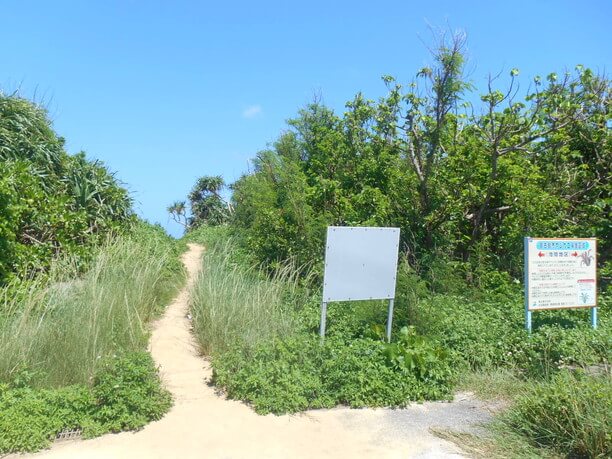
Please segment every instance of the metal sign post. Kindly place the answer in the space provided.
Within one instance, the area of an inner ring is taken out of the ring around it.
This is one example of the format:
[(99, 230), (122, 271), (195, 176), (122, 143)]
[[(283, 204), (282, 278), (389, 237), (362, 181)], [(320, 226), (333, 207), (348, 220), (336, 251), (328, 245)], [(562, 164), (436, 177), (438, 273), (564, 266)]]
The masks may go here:
[(323, 339), (325, 335), (326, 325), (327, 304), (327, 302), (323, 301), (321, 306), (321, 310), (320, 331), (320, 337)]
[(389, 301), (388, 314), (387, 325), (386, 330), (387, 342), (391, 342), (391, 337), (392, 323), (393, 317), (394, 299), (390, 299)]
[(597, 307), (592, 307), (590, 311), (590, 313), (591, 325), (593, 329), (597, 329)]
[(531, 238), (525, 237), (524, 240), (524, 271), (525, 305), (525, 328), (530, 334), (532, 330), (532, 318), (531, 311), (529, 308), (529, 281), (528, 258), (528, 240)]

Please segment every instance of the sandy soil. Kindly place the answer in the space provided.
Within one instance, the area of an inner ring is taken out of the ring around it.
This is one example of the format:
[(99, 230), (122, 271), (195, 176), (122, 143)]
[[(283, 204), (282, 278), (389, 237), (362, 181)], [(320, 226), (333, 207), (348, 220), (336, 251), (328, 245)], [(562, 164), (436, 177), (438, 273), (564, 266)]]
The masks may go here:
[(88, 459), (93, 458), (320, 458), (439, 458), (462, 457), (455, 446), (432, 435), (428, 430), (431, 426), (464, 430), (477, 423), (488, 420), (489, 414), (482, 404), (467, 394), (460, 395), (455, 402), (417, 404), (402, 410), (373, 409), (353, 410), (344, 408), (312, 411), (300, 415), (286, 416), (259, 416), (243, 403), (227, 400), (217, 394), (207, 383), (210, 379), (211, 369), (208, 363), (198, 354), (188, 318), (189, 289), (199, 270), (202, 247), (191, 245), (182, 258), (190, 276), (187, 285), (168, 308), (163, 317), (154, 324), (150, 345), (150, 350), (159, 367), (164, 383), (174, 396), (175, 404), (169, 413), (161, 420), (150, 424), (140, 431), (109, 435), (90, 440), (75, 440), (56, 442), (51, 449), (27, 457)]

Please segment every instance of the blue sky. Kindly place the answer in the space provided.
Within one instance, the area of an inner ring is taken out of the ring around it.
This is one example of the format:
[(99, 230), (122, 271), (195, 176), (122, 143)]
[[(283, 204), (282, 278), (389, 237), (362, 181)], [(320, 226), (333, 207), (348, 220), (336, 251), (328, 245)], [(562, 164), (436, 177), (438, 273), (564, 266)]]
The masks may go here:
[(249, 159), (279, 135), (288, 119), (320, 92), (325, 103), (339, 111), (359, 90), (372, 99), (385, 93), (380, 75), (392, 74), (401, 82), (409, 82), (418, 69), (430, 61), (426, 45), (432, 44), (430, 25), (467, 31), (470, 78), (477, 87), (484, 88), (486, 75), (519, 67), (523, 86), (534, 76), (584, 65), (600, 72), (610, 71), (612, 60), (612, 1), (564, 1), (386, 1), (230, 2), (164, 1), (51, 1), (0, 0), (0, 87), (7, 93), (19, 88), (22, 95), (46, 102), (57, 132), (66, 138), (69, 152), (86, 151), (89, 157), (103, 160), (132, 190), (139, 213), (150, 221), (159, 222), (176, 235), (181, 231), (166, 215), (167, 204), (184, 198), (198, 176), (220, 174), (230, 183), (247, 170)]

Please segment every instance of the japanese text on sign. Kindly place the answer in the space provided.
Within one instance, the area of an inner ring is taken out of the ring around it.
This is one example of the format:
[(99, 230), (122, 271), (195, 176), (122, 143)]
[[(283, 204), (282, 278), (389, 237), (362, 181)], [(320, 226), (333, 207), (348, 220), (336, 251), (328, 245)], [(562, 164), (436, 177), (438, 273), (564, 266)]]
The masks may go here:
[(527, 240), (526, 272), (527, 305), (529, 310), (582, 307), (595, 307), (597, 298), (596, 293), (597, 288), (596, 275), (596, 239), (561, 239), (557, 240), (535, 239)]

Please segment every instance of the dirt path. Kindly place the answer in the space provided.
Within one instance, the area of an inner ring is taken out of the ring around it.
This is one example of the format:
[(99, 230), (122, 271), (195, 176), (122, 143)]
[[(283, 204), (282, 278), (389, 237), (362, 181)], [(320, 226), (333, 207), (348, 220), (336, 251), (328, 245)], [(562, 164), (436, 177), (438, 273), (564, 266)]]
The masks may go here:
[(198, 355), (187, 317), (189, 289), (199, 271), (202, 248), (192, 244), (182, 258), (189, 273), (188, 282), (160, 320), (155, 323), (149, 348), (160, 369), (164, 383), (173, 394), (176, 404), (162, 420), (150, 424), (140, 431), (109, 435), (90, 440), (57, 442), (51, 449), (28, 457), (89, 459), (94, 458), (309, 458), (432, 458), (461, 457), (453, 445), (431, 435), (428, 430), (431, 426), (461, 429), (488, 419), (487, 411), (476, 401), (465, 395), (453, 403), (426, 403), (399, 410), (376, 409), (356, 410), (341, 408), (330, 410), (319, 410), (293, 416), (259, 416), (244, 404), (219, 397), (207, 383), (212, 373), (209, 364)]

